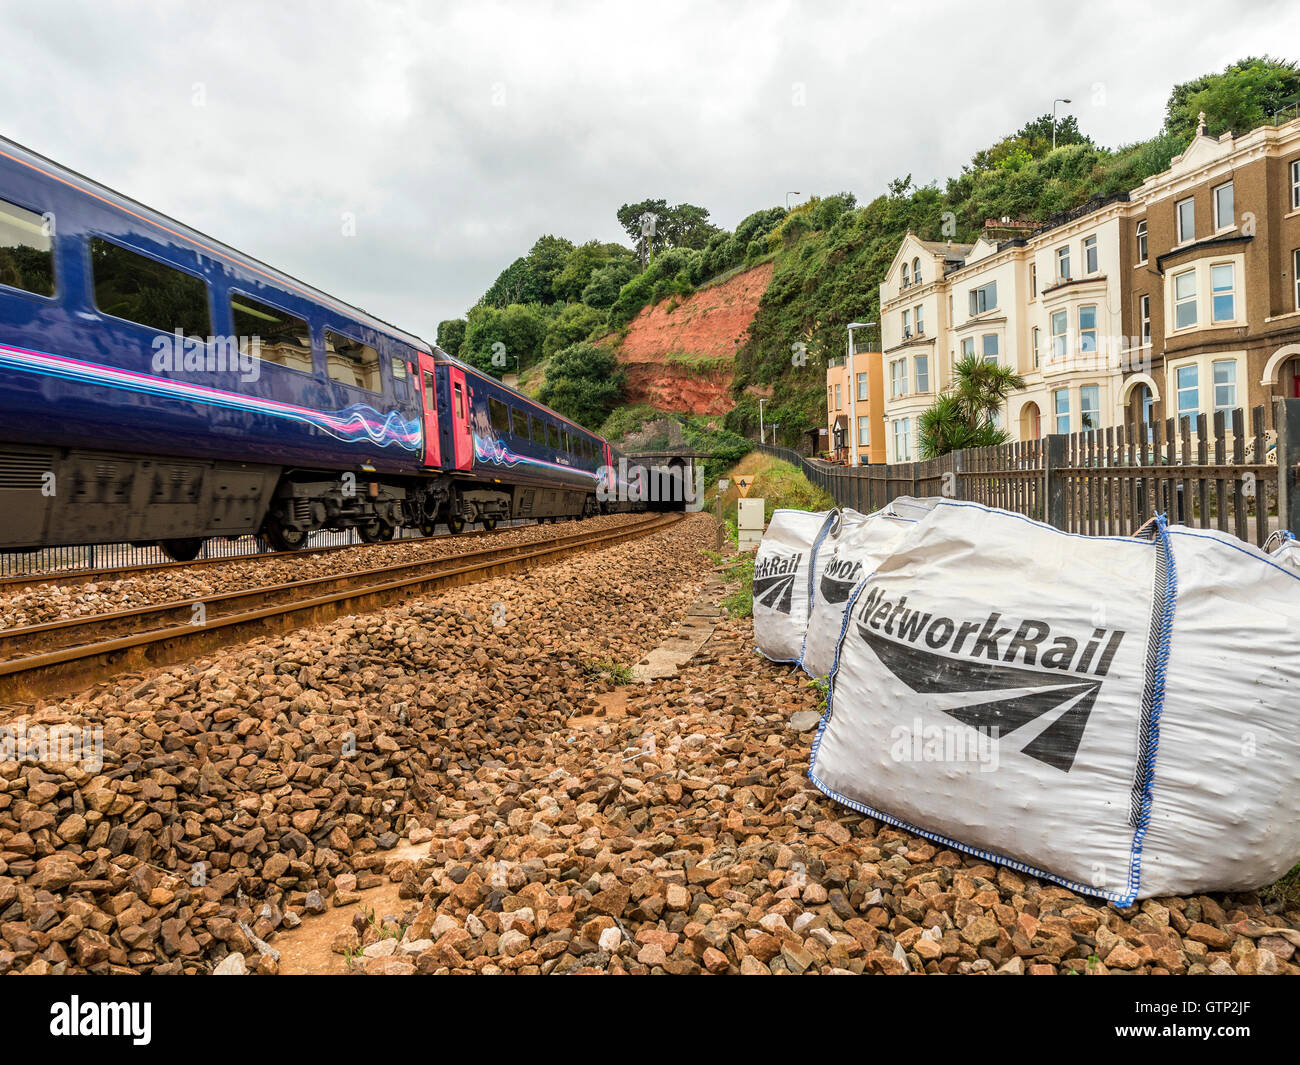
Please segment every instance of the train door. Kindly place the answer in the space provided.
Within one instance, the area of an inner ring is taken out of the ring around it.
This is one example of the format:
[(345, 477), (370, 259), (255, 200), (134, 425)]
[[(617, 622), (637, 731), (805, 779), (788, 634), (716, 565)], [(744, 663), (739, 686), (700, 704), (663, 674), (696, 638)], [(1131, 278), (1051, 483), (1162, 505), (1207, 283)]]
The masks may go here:
[(424, 453), (424, 465), (432, 467), (440, 467), (441, 463), (439, 430), (437, 412), (437, 404), (435, 362), (431, 355), (419, 353), (420, 392), (423, 406), (425, 448)]
[(452, 425), (453, 457), (455, 469), (470, 470), (473, 464), (473, 451), (470, 421), (469, 392), (464, 371), (454, 365), (448, 367)]

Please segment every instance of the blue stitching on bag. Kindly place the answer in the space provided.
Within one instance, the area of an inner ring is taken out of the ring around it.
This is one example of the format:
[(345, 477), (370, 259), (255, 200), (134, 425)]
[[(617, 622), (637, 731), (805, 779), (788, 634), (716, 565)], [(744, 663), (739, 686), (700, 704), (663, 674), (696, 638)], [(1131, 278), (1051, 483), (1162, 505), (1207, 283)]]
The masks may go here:
[(1177, 599), (1177, 573), (1165, 514), (1157, 514), (1154, 520), (1164, 571), (1163, 601), (1160, 605), (1159, 628), (1156, 649), (1156, 660), (1152, 677), (1152, 705), (1148, 708), (1144, 706), (1140, 737), (1138, 772), (1134, 787), (1140, 789), (1138, 811), (1131, 848), (1127, 905), (1135, 900), (1140, 887), (1142, 854), (1145, 836), (1149, 827), (1159, 743), (1160, 723), (1166, 692), (1167, 671)]

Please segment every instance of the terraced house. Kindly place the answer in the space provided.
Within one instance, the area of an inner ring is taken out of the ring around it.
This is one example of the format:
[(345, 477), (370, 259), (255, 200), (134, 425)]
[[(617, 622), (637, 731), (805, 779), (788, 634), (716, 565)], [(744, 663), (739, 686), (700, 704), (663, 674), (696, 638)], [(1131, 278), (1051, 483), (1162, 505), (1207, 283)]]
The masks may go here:
[(972, 245), (925, 241), (908, 232), (881, 286), (881, 329), (884, 405), (883, 418), (886, 462), (912, 461), (916, 459), (917, 418), (951, 382), (951, 359), (944, 363), (942, 345), (949, 332), (952, 311), (945, 279), (948, 272), (963, 263)]
[(953, 365), (971, 353), (1016, 369), (1026, 381), (998, 418), (1014, 440), (1185, 416), (1205, 416), (1300, 395), (1300, 119), (1239, 135), (1207, 136), (1203, 124), (1185, 152), (1135, 190), (1073, 212), (1024, 238), (960, 245), (905, 238), (881, 287), (885, 428), (888, 462), (917, 459), (917, 418), (952, 381)]
[(1173, 160), (1170, 168), (1133, 190), (1123, 233), (1127, 261), (1124, 309), (1140, 356), (1126, 372), (1122, 394), (1127, 422), (1213, 414), (1268, 403), (1279, 397), (1300, 397), (1300, 120), (1240, 135), (1208, 136), (1203, 123), (1185, 152)]
[[(1114, 424), (1122, 382), (1123, 353), (1120, 255), (1122, 202), (1117, 201), (1035, 231), (1030, 237), (999, 241), (983, 236), (973, 245), (931, 244), (908, 234), (880, 290), (886, 372), (885, 414), (889, 461), (909, 461), (917, 456), (917, 419), (938, 393), (951, 385), (955, 363), (971, 354), (1014, 369), (1025, 378), (1025, 388), (1012, 396), (996, 420), (1017, 440)], [(914, 280), (918, 249), (928, 249), (934, 257), (932, 280), (916, 292), (904, 282), (909, 271)], [(917, 316), (937, 323), (933, 334), (918, 330)]]

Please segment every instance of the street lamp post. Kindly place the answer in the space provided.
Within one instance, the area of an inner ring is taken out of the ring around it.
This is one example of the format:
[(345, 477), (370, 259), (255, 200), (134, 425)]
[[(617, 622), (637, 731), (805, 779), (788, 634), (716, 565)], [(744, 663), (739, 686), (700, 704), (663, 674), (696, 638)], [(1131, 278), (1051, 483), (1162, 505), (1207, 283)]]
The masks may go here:
[(856, 410), (856, 377), (854, 371), (854, 353), (853, 331), (859, 328), (868, 328), (876, 325), (875, 321), (867, 323), (854, 321), (848, 324), (848, 355), (847, 359), (849, 396), (850, 438), (850, 467), (859, 466), (859, 445)]
[(790, 208), (790, 202), (789, 198), (793, 195), (801, 195), (801, 192), (797, 191), (787, 191), (786, 196), (787, 204), (786, 202), (787, 212)]
[(779, 423), (775, 422), (770, 424), (773, 431), (772, 446), (774, 447), (776, 446), (775, 441), (777, 431), (779, 428)]
[(1062, 103), (1070, 104), (1072, 101), (1068, 98), (1058, 98), (1053, 101), (1052, 118), (1052, 150), (1054, 151), (1056, 147), (1056, 114), (1057, 104)]
[(763, 416), (763, 406), (766, 401), (766, 398), (759, 398), (760, 430), (760, 444), (765, 444), (765, 440)]

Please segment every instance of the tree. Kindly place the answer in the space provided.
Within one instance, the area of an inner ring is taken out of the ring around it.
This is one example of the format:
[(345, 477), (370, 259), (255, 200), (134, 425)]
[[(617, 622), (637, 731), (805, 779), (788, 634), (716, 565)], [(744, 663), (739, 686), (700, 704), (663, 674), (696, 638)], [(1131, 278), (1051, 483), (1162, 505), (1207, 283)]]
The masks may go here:
[(552, 290), (557, 299), (569, 301), (583, 300), (583, 293), (596, 271), (617, 263), (627, 263), (629, 277), (636, 257), (634, 253), (623, 245), (612, 243), (603, 243), (593, 240), (577, 246), (568, 255), (561, 270), (552, 282)]
[(709, 213), (707, 209), (686, 203), (670, 207), (664, 199), (647, 199), (636, 203), (623, 205), (617, 212), (617, 219), (636, 246), (640, 247), (643, 238), (641, 218), (647, 213), (657, 215), (656, 231), (652, 243), (651, 251), (656, 254), (664, 248), (675, 247), (702, 249), (719, 230), (708, 221)]
[(467, 319), (459, 318), (440, 322), (437, 328), (436, 343), (442, 350), (454, 356), (458, 354), (465, 338), (467, 326)]
[(920, 415), (918, 425), (921, 457), (929, 459), (963, 448), (989, 446), (1006, 442), (1010, 435), (995, 425), (993, 420), (1011, 393), (1025, 387), (1024, 378), (1013, 370), (972, 354), (964, 357), (954, 366), (954, 383), (950, 390), (937, 398), (934, 404)]
[(597, 308), (581, 303), (573, 303), (565, 306), (550, 324), (543, 340), (542, 351), (543, 357), (550, 357), (562, 349), (580, 341), (585, 340), (597, 329), (603, 329), (608, 316)]
[(1230, 130), (1240, 135), (1272, 121), (1274, 111), (1300, 102), (1300, 67), (1297, 63), (1264, 56), (1246, 58), (1229, 65), (1220, 74), (1208, 74), (1177, 85), (1171, 91), (1166, 107), (1165, 130), (1186, 142), (1196, 133), (1199, 112), (1205, 112), (1207, 133), (1215, 137)]
[(540, 307), (514, 304), (502, 309), (480, 303), (469, 312), (465, 339), (459, 356), (482, 371), (499, 377), (504, 373), (527, 367), (540, 356), (542, 344), (548, 322)]
[(598, 429), (612, 410), (622, 402), (625, 390), (625, 373), (612, 350), (589, 342), (579, 342), (562, 349), (551, 360), (547, 367), (546, 379), (539, 393), (539, 401), (588, 429)]
[(602, 309), (610, 308), (617, 299), (621, 290), (634, 276), (633, 266), (628, 262), (616, 261), (594, 271), (587, 286), (581, 291), (581, 301), (590, 306)]
[(709, 210), (690, 204), (684, 203), (676, 206), (669, 212), (667, 237), (669, 246), (674, 247), (700, 249), (720, 230), (708, 221)]
[[(1053, 115), (1048, 112), (1029, 121), (1014, 134), (1003, 138), (988, 148), (978, 151), (973, 157), (969, 169), (975, 171), (995, 169), (1018, 170), (1031, 160), (1041, 159), (1053, 150)], [(1069, 145), (1081, 145), (1091, 148), (1095, 147), (1093, 140), (1079, 130), (1076, 116), (1070, 114), (1057, 116), (1055, 123), (1055, 147), (1060, 148)]]
[(512, 304), (541, 303), (543, 295), (542, 284), (524, 257), (519, 257), (501, 272), (480, 300), (480, 304), (499, 309), (503, 309)]
[(564, 268), (569, 256), (574, 250), (574, 245), (568, 239), (547, 234), (537, 239), (525, 259), (542, 293), (541, 302), (548, 303), (555, 300), (554, 281)]

